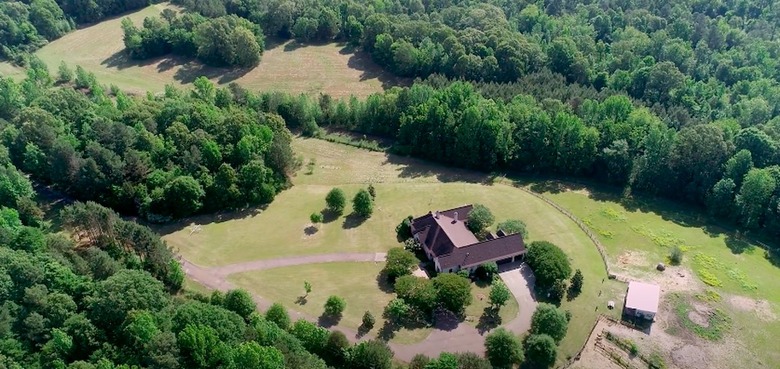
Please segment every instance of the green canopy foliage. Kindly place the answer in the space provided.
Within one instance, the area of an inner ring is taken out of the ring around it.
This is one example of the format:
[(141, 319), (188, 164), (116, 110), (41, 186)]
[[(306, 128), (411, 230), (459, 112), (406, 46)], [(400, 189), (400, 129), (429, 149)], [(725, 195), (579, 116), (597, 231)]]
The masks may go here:
[(533, 269), (536, 280), (536, 285), (542, 288), (551, 288), (556, 281), (568, 279), (572, 272), (570, 264), (567, 256), (558, 246), (546, 241), (535, 241), (530, 244), (526, 256), (526, 260), (529, 266)]

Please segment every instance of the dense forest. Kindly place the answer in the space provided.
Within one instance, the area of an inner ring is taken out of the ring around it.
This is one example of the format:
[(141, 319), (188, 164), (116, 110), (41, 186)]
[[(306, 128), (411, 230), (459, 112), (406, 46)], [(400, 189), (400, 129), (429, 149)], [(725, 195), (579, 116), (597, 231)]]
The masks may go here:
[[(191, 19), (237, 17), (258, 25), (269, 38), (293, 38), (303, 43), (339, 40), (352, 43), (371, 55), (375, 62), (398, 75), (423, 78), (417, 85), (371, 96), (366, 100), (335, 101), (324, 95), (317, 101), (268, 93), (258, 98), (266, 103), (257, 109), (280, 114), (293, 127), (314, 135), (318, 124), (394, 138), (396, 151), (461, 166), (489, 170), (514, 170), (594, 177), (627, 188), (707, 206), (712, 213), (751, 229), (780, 230), (780, 116), (777, 26), (777, 7), (770, 2), (738, 2), (687, 1), (683, 3), (558, 1), (530, 2), (421, 1), (335, 2), (274, 0), (182, 1), (177, 2), (193, 12), (182, 16)], [(164, 32), (179, 33), (178, 18), (172, 18)], [(274, 100), (294, 101), (290, 104), (275, 105)]]
[(98, 202), (125, 214), (138, 214), (151, 221), (162, 221), (198, 213), (271, 202), (277, 193), (288, 186), (288, 176), (296, 164), (290, 144), (292, 137), (283, 120), (277, 115), (260, 112), (235, 104), (229, 90), (217, 88), (204, 78), (195, 81), (196, 88), (186, 93), (169, 88), (163, 96), (129, 97), (114, 87), (108, 92), (95, 80), (94, 75), (79, 68), (74, 72), (62, 64), (56, 80), (62, 85), (53, 88), (54, 80), (43, 63), (32, 59), (27, 79), (20, 83), (0, 77), (0, 137), (15, 164), (38, 181), (49, 184), (80, 200)]
[(392, 352), (381, 341), (370, 341), (352, 346), (341, 332), (330, 332), (307, 321), (299, 321), (285, 329), (256, 312), (255, 303), (247, 292), (240, 290), (214, 293), (210, 296), (180, 293), (185, 274), (173, 254), (155, 232), (134, 222), (122, 220), (116, 213), (93, 202), (76, 203), (63, 209), (59, 217), (70, 239), (42, 219), (42, 213), (34, 201), (35, 194), (31, 183), (13, 164), (6, 149), (0, 151), (0, 244), (0, 367), (11, 369), (66, 368), (71, 369), (111, 369), (152, 368), (156, 369), (203, 368), (324, 369), (328, 367), (373, 368), (389, 369)]

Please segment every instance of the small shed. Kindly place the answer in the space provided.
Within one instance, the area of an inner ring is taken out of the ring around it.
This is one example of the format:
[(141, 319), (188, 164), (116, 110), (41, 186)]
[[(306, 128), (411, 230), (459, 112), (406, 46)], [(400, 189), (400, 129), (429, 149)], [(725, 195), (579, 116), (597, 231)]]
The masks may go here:
[(646, 283), (631, 281), (629, 284), (624, 307), (624, 314), (649, 320), (653, 320), (658, 311), (660, 299), (660, 286)]

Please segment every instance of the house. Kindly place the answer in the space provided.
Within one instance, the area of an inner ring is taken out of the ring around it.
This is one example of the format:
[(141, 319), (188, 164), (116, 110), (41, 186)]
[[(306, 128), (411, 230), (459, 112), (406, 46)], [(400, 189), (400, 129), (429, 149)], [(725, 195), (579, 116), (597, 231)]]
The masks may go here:
[(624, 306), (624, 314), (629, 316), (641, 318), (649, 320), (653, 320), (657, 313), (660, 299), (660, 286), (646, 283), (631, 281), (633, 282), (629, 282), (628, 290)]
[(490, 262), (501, 264), (512, 262), (525, 254), (526, 250), (522, 236), (518, 234), (507, 234), (500, 230), (494, 235), (489, 233), (487, 240), (481, 241), (466, 227), (466, 219), (473, 208), (472, 204), (456, 208), (442, 211), (432, 212), (412, 220), (410, 225), (414, 239), (419, 242), (429, 259), (433, 261), (438, 272), (454, 272), (465, 269), (472, 273), (479, 265)]

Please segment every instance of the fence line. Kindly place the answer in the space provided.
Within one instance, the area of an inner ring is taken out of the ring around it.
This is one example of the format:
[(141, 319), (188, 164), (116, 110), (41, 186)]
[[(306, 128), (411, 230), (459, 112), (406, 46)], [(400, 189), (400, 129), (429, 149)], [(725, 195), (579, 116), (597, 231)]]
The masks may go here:
[(618, 277), (612, 273), (610, 265), (604, 247), (588, 226), (573, 214), (550, 199), (541, 194), (524, 187), (517, 187), (522, 190), (544, 201), (569, 218), (585, 233), (596, 247), (600, 255), (608, 275), (612, 279)]

